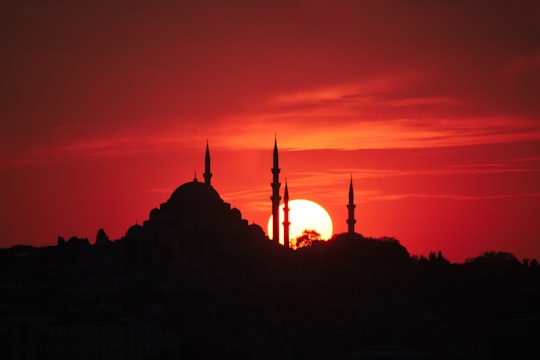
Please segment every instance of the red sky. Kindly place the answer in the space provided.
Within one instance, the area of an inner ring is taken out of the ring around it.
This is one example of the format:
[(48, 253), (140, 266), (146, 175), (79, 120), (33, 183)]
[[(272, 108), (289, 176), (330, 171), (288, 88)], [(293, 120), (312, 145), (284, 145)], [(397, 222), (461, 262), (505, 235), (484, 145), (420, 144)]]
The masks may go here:
[(537, 1), (244, 1), (150, 2), (72, 1), (14, 2), (0, 5), (0, 41), (2, 48), (0, 92), (0, 161), (1, 207), (0, 246), (55, 244), (57, 235), (89, 237), (93, 241), (100, 226), (113, 238), (120, 238), (132, 224), (146, 220), (151, 209), (166, 201), (175, 187), (202, 173), (206, 138), (211, 144), (213, 183), (224, 200), (241, 209), (243, 217), (265, 227), (270, 211), (272, 145), (277, 132), (283, 180), (287, 176), (291, 198), (308, 198), (324, 206), (332, 216), (336, 233), (346, 231), (348, 181), (352, 173), (356, 198), (357, 230), (367, 236), (395, 236), (415, 255), (439, 249), (452, 261), (462, 261), (488, 250), (510, 251), (520, 258), (540, 256), (540, 7)]

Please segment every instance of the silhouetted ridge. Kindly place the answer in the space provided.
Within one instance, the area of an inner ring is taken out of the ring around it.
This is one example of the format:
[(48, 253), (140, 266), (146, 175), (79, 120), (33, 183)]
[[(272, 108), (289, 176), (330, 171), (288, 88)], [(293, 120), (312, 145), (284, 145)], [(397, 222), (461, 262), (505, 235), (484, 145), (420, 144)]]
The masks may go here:
[(397, 240), (393, 238), (382, 238), (380, 239), (368, 238), (356, 233), (354, 234), (345, 233), (336, 235), (329, 241), (314, 241), (312, 246), (298, 250), (299, 256), (308, 257), (315, 264), (325, 264), (333, 268), (333, 272), (342, 270), (353, 269), (364, 271), (368, 268), (371, 269), (378, 267), (404, 267), (408, 265), (410, 261), (410, 256), (406, 248)]

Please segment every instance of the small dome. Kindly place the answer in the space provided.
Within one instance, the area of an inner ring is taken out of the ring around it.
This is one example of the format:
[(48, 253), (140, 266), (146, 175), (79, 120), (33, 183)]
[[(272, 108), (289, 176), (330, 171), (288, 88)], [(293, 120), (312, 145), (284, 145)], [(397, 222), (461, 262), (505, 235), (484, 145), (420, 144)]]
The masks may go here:
[(136, 224), (132, 226), (131, 226), (126, 233), (126, 237), (131, 238), (137, 237), (142, 234), (143, 230), (143, 226), (139, 225), (140, 224)]
[(234, 217), (238, 219), (241, 219), (241, 213), (239, 209), (235, 208), (234, 207), (231, 211), (231, 212), (233, 216)]
[(262, 227), (257, 224), (254, 223), (249, 225), (249, 229), (252, 235), (252, 236), (257, 237), (263, 238), (267, 236), (262, 228)]
[(160, 215), (160, 210), (158, 208), (154, 208), (150, 211), (149, 216), (150, 217), (148, 218), (153, 219)]

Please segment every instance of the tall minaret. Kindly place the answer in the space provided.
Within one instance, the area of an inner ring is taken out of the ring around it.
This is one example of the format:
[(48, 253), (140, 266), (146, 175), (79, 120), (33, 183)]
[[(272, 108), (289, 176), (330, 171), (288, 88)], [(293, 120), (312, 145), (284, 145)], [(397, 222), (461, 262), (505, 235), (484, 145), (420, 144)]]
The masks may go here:
[(289, 219), (289, 209), (290, 211), (288, 204), (289, 200), (288, 185), (286, 180), (286, 183), (284, 193), (284, 207), (283, 211), (284, 215), (283, 227), (284, 239), (284, 246), (285, 248), (289, 248), (289, 228), (290, 224)]
[(205, 162), (205, 173), (203, 174), (205, 182), (205, 184), (209, 185), (210, 187), (211, 183), (211, 180), (212, 174), (210, 171), (210, 157), (208, 143), (208, 139), (207, 141), (206, 147)]
[(273, 239), (279, 245), (279, 231), (280, 227), (279, 220), (279, 207), (281, 198), (279, 194), (279, 189), (281, 184), (279, 182), (279, 177), (280, 169), (278, 163), (278, 158), (277, 139), (275, 138), (273, 158), (273, 167), (271, 171), (273, 175), (273, 182), (271, 183), (272, 191), (271, 202), (272, 200), (272, 207), (273, 225), (272, 229), (273, 233)]
[(348, 210), (348, 218), (346, 222), (347, 222), (348, 226), (348, 234), (352, 234), (351, 235), (355, 233), (355, 225), (356, 221), (354, 217), (355, 204), (354, 203), (354, 194), (352, 180), (352, 175), (351, 177), (349, 191), (349, 202), (347, 206)]

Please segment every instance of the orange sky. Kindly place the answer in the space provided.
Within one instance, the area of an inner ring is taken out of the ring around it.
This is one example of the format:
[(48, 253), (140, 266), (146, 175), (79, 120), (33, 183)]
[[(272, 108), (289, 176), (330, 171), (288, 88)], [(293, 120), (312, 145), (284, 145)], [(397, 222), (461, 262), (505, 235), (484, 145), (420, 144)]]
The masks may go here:
[(540, 26), (536, 18), (540, 8), (536, 1), (423, 2), (419, 1), (206, 1), (174, 5), (169, 2), (87, 2), (56, 1), (3, 4), (0, 10), (2, 57), (0, 89), (0, 157), (1, 209), (0, 246), (54, 244), (57, 235), (94, 237), (101, 226), (114, 238), (120, 238), (131, 224), (145, 220), (150, 209), (166, 201), (176, 186), (192, 179), (195, 170), (202, 175), (205, 141), (211, 144), (213, 183), (224, 200), (239, 208), (245, 218), (265, 227), (270, 211), (271, 158), (274, 134), (278, 136), (282, 180), (287, 176), (291, 198), (308, 198), (326, 207), (333, 219), (336, 233), (346, 231), (348, 180), (353, 175), (357, 207), (357, 230), (367, 236), (395, 236), (415, 255), (439, 249), (454, 262), (491, 250), (510, 251), (521, 257), (540, 257), (540, 81)]

